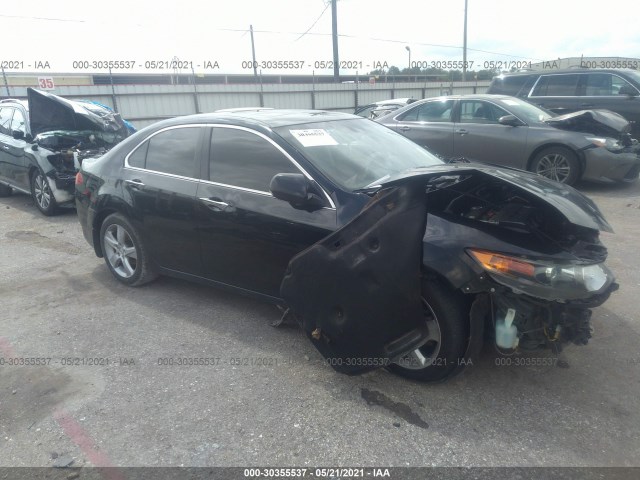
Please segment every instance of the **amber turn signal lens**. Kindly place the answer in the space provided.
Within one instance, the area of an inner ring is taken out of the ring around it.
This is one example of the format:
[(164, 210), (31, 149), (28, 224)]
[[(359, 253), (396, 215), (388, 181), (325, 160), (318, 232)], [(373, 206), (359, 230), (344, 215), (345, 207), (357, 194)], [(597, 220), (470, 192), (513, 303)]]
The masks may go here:
[(469, 253), (487, 270), (502, 273), (521, 276), (525, 276), (533, 278), (535, 274), (535, 267), (534, 265), (518, 259), (495, 253), (485, 251), (469, 249)]

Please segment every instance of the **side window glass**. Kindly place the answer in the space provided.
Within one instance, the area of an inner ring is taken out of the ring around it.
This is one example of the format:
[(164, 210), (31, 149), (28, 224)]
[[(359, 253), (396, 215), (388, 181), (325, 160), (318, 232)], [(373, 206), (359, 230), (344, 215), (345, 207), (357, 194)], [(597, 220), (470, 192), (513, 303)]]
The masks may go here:
[(454, 101), (452, 100), (428, 102), (414, 108), (405, 114), (400, 120), (405, 121), (444, 122), (451, 122), (451, 114)]
[(11, 132), (16, 131), (20, 131), (26, 135), (26, 130), (25, 119), (23, 113), (19, 109), (15, 109), (12, 120), (10, 128)]
[(368, 118), (372, 110), (377, 107), (375, 105), (371, 105), (358, 112), (357, 115), (363, 117)]
[(508, 112), (490, 103), (482, 101), (461, 101), (460, 123), (467, 123), (497, 124), (500, 117), (508, 115)]
[(630, 83), (618, 76), (612, 75), (611, 88), (611, 95), (630, 95), (637, 96), (639, 92), (636, 88), (631, 85)]
[(519, 93), (527, 81), (531, 77), (527, 76), (515, 76), (513, 77), (506, 77), (502, 79), (502, 86), (499, 90), (501, 94), (515, 96)]
[(0, 133), (6, 135), (11, 135), (10, 127), (12, 115), (14, 109), (12, 108), (5, 107), (0, 109)]
[(146, 141), (136, 149), (128, 158), (128, 162), (129, 166), (134, 167), (141, 168), (145, 168), (146, 164), (146, 158), (149, 145), (149, 141)]
[(575, 96), (578, 82), (580, 76), (576, 74), (568, 74), (566, 75), (554, 75), (542, 76), (537, 84), (532, 96)]
[(272, 177), (279, 173), (300, 173), (299, 169), (279, 150), (269, 142), (257, 135), (247, 131), (233, 128), (214, 127), (211, 140), (209, 179), (214, 182), (266, 192), (270, 191), (269, 187)]
[(185, 128), (175, 128), (160, 133), (152, 137), (148, 141), (145, 168), (149, 170), (192, 178), (199, 178), (199, 167), (196, 155), (197, 149), (202, 127), (187, 127)]

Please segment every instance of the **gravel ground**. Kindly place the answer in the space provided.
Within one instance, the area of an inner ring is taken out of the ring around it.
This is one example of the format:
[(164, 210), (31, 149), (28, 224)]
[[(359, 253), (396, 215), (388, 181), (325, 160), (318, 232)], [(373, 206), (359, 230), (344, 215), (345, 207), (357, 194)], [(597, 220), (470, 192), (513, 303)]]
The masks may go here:
[[(568, 368), (555, 367), (549, 355), (538, 366), (496, 365), (496, 354), (490, 345), (463, 375), (443, 384), (427, 385), (407, 381), (382, 370), (353, 378), (334, 373), (296, 327), (273, 328), (268, 324), (279, 314), (273, 306), (216, 289), (167, 278), (136, 290), (118, 284), (85, 242), (73, 209), (53, 218), (42, 217), (25, 194), (0, 199), (0, 351), (3, 357), (49, 358), (48, 365), (0, 366), (0, 466), (248, 466), (386, 465), (391, 466), (640, 466), (640, 392), (640, 306), (637, 244), (640, 237), (640, 185), (580, 185), (600, 206), (617, 233), (602, 235), (610, 251), (608, 263), (617, 275), (622, 288), (594, 314), (595, 335), (589, 346), (565, 349)], [(190, 366), (162, 365), (162, 358), (213, 358), (216, 365)], [(68, 358), (96, 358), (100, 364), (69, 364)]]

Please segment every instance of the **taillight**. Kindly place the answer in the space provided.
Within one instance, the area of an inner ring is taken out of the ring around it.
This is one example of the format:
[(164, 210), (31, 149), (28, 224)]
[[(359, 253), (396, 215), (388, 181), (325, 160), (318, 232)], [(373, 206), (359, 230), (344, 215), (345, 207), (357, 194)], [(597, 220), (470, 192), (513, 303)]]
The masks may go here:
[(75, 185), (82, 185), (84, 184), (84, 180), (83, 176), (81, 172), (77, 172), (76, 176), (75, 177)]

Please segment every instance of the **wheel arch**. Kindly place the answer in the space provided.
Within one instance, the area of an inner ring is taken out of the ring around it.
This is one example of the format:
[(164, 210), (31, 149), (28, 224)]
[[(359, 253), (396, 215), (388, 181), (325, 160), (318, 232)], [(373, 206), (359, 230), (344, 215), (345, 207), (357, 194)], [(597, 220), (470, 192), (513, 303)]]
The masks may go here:
[(92, 220), (92, 235), (94, 250), (97, 256), (101, 258), (103, 257), (100, 235), (101, 228), (106, 218), (113, 214), (119, 213), (129, 219), (130, 219), (129, 213), (125, 207), (116, 203), (110, 203), (97, 210)]
[(533, 161), (538, 154), (542, 151), (549, 148), (556, 147), (560, 147), (569, 150), (576, 155), (576, 157), (578, 160), (580, 171), (580, 176), (584, 173), (586, 164), (585, 159), (583, 152), (565, 143), (554, 142), (550, 142), (537, 146), (532, 152), (529, 157), (527, 161), (526, 170), (531, 171)]

